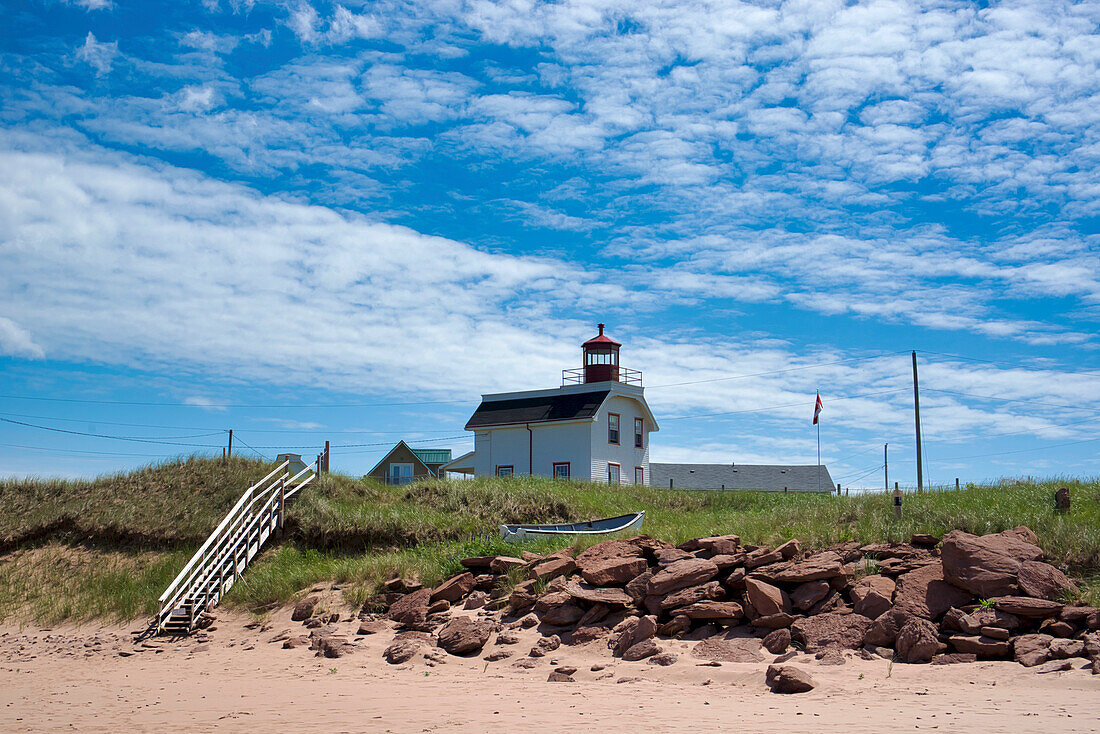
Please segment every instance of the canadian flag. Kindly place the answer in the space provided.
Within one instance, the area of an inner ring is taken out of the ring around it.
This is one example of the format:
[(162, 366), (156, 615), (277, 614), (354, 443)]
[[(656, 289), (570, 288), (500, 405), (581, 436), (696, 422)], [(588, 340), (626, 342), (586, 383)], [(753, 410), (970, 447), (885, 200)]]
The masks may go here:
[(816, 399), (814, 412), (813, 419), (813, 425), (817, 425), (819, 421), (819, 415), (821, 411), (823, 406), (821, 398), (818, 392)]

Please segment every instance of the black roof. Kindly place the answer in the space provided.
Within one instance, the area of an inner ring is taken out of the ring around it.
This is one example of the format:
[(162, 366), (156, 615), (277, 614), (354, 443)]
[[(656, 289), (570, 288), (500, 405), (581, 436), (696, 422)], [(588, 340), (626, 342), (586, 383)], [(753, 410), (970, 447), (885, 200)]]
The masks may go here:
[(610, 392), (609, 389), (591, 392), (550, 395), (538, 397), (483, 401), (465, 426), (467, 430), (496, 425), (515, 424), (571, 420), (591, 418), (595, 415)]

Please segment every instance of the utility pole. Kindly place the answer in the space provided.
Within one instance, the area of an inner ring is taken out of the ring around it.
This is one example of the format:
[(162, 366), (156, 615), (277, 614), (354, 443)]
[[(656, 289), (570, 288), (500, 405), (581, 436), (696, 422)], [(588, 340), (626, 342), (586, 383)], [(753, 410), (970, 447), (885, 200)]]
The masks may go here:
[(918, 492), (923, 488), (923, 477), (920, 412), (919, 407), (919, 393), (917, 359), (917, 354), (915, 350), (912, 353), (913, 382), (915, 417), (916, 447), (917, 484)]
[(884, 443), (884, 487), (885, 491), (889, 492), (888, 464), (888, 443)]
[(231, 458), (233, 441), (233, 429), (229, 429), (228, 434), (228, 438), (227, 459)]

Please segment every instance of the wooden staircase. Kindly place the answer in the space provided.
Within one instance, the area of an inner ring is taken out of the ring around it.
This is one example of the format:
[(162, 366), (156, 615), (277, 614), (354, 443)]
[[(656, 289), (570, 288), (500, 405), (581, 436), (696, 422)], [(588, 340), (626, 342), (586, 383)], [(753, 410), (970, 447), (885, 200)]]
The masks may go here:
[(159, 598), (159, 610), (153, 624), (157, 633), (179, 635), (193, 631), (203, 612), (214, 607), (232, 586), (271, 535), (280, 531), (283, 526), (287, 501), (318, 476), (320, 464), (309, 465), (293, 476), (288, 475), (289, 461), (285, 461), (268, 475), (248, 488), (235, 505), (171, 584)]

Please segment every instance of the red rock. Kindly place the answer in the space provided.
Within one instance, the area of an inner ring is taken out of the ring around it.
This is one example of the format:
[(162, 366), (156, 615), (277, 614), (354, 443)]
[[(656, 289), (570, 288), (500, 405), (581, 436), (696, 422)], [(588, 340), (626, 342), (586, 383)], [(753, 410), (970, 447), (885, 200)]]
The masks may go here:
[(934, 535), (928, 534), (916, 533), (911, 536), (911, 544), (916, 545), (920, 545), (935, 546), (939, 544), (940, 538)]
[(725, 589), (715, 580), (708, 583), (679, 590), (664, 597), (660, 603), (660, 609), (664, 611), (706, 600), (720, 600), (725, 598)]
[(585, 581), (596, 586), (622, 586), (644, 572), (647, 567), (645, 559), (641, 557), (621, 557), (598, 560), (586, 561), (581, 573)]
[(995, 609), (977, 609), (965, 618), (963, 631), (969, 634), (977, 634), (979, 629), (983, 627), (999, 627), (1011, 632), (1019, 629), (1025, 624), (1019, 616)]
[(831, 587), (829, 581), (819, 580), (804, 583), (800, 585), (791, 592), (790, 597), (790, 601), (794, 607), (804, 611), (809, 609), (816, 604), (821, 601), (829, 594)]
[(1051, 641), (1049, 648), (1051, 659), (1064, 659), (1081, 657), (1086, 654), (1086, 643), (1082, 640), (1056, 638)]
[(752, 625), (757, 628), (772, 629), (786, 628), (790, 627), (797, 618), (791, 614), (783, 613), (780, 613), (757, 618), (752, 620)]
[(995, 600), (995, 608), (1000, 611), (1026, 617), (1053, 617), (1058, 615), (1064, 605), (1058, 602), (1043, 599), (1015, 596), (1004, 596)]
[(971, 594), (949, 583), (944, 580), (942, 565), (937, 562), (902, 575), (898, 578), (894, 601), (894, 608), (927, 619), (936, 619), (953, 606), (963, 606), (971, 601)]
[(575, 679), (570, 675), (554, 671), (550, 673), (547, 680), (549, 682), (575, 682)]
[(745, 568), (742, 567), (736, 568), (728, 575), (724, 581), (725, 586), (732, 590), (740, 590), (745, 588), (746, 570)]
[(564, 586), (564, 592), (574, 598), (593, 603), (605, 604), (611, 606), (628, 606), (633, 603), (633, 599), (628, 593), (621, 589), (613, 587), (599, 587), (570, 580)]
[(718, 575), (718, 568), (713, 562), (703, 559), (692, 558), (675, 562), (657, 572), (649, 581), (647, 587), (647, 594), (653, 596), (664, 596), (674, 591), (706, 582)]
[(1100, 611), (1096, 607), (1071, 605), (1064, 607), (1059, 616), (1062, 620), (1076, 624), (1084, 624), (1090, 615)]
[(456, 655), (466, 655), (479, 652), (488, 640), (492, 629), (491, 624), (483, 622), (480, 623), (469, 617), (457, 617), (446, 624), (438, 631), (438, 645), (449, 653)]
[(393, 603), (386, 615), (391, 620), (404, 624), (413, 624), (425, 621), (432, 593), (432, 589), (423, 589), (407, 594)]
[(972, 663), (977, 661), (977, 656), (972, 653), (944, 653), (934, 656), (930, 663), (933, 665), (940, 665), (966, 663)]
[(492, 561), (497, 556), (484, 556), (482, 557), (477, 557), (463, 558), (460, 562), (465, 568), (472, 569), (488, 569)]
[(695, 548), (684, 548), (684, 550), (694, 550), (698, 549), (703, 550), (715, 555), (731, 555), (737, 553), (740, 543), (740, 539), (738, 535), (729, 535), (715, 536), (697, 539), (695, 542)]
[(472, 591), (476, 584), (474, 574), (467, 572), (455, 576), (444, 582), (431, 593), (430, 600), (432, 603), (443, 600), (453, 604)]
[(918, 617), (912, 617), (902, 626), (897, 635), (895, 645), (898, 657), (902, 661), (908, 663), (926, 663), (931, 661), (934, 655), (942, 651), (943, 647), (939, 640), (936, 627), (928, 620)]
[(576, 562), (570, 558), (553, 558), (538, 563), (531, 568), (528, 573), (530, 579), (546, 581), (572, 573), (577, 567)]
[(676, 614), (686, 616), (690, 619), (725, 620), (736, 620), (743, 616), (743, 608), (736, 602), (702, 601), (675, 610)]
[(767, 616), (780, 613), (789, 613), (791, 609), (791, 602), (786, 592), (777, 587), (755, 578), (749, 577), (746, 581), (746, 590), (749, 601), (759, 616)]
[(654, 639), (647, 639), (633, 645), (622, 653), (622, 659), (625, 661), (638, 661), (661, 653), (661, 649)]
[(526, 565), (526, 562), (519, 558), (504, 556), (496, 556), (490, 562), (489, 568), (493, 574), (502, 574), (507, 573), (510, 569)]
[(573, 597), (568, 592), (556, 592), (547, 594), (539, 598), (534, 607), (535, 612), (545, 624), (560, 626), (573, 624), (583, 617), (584, 611), (572, 601)]
[(828, 613), (796, 620), (792, 626), (792, 637), (803, 643), (805, 651), (812, 653), (830, 646), (849, 649), (857, 649), (863, 645), (866, 634), (873, 622), (862, 615), (851, 614)]
[(780, 553), (783, 559), (788, 560), (801, 555), (802, 551), (800, 543), (797, 539), (791, 539), (775, 549), (776, 552)]
[(1010, 642), (977, 636), (953, 635), (947, 640), (959, 653), (972, 653), (983, 659), (990, 659), (1007, 658), (1012, 654), (1012, 646)]
[(955, 529), (944, 536), (941, 556), (945, 581), (983, 598), (1015, 594), (1018, 590), (1017, 578), (1020, 564), (1025, 561), (1037, 561), (1042, 559), (1043, 553), (1036, 545), (1022, 538), (1019, 531), (1010, 531), (978, 537)]
[(745, 554), (740, 553), (731, 555), (725, 554), (711, 556), (710, 560), (718, 567), (720, 573), (728, 571), (742, 565), (745, 559)]
[(692, 554), (679, 548), (670, 548), (656, 551), (655, 558), (658, 564), (662, 568), (678, 561), (694, 558)]
[(766, 569), (762, 569), (754, 574), (759, 577), (772, 582), (789, 583), (804, 583), (810, 581), (826, 579), (844, 575), (842, 559), (837, 553), (825, 551), (801, 560), (790, 561), (785, 564)]
[(738, 638), (724, 639), (720, 637), (713, 637), (703, 640), (694, 646), (691, 651), (692, 656), (699, 659), (721, 662), (752, 663), (760, 662), (764, 659), (760, 640), (753, 638)]
[(859, 580), (851, 589), (850, 594), (854, 602), (854, 611), (871, 619), (875, 619), (893, 606), (893, 597), (896, 586), (895, 581), (885, 576), (879, 575), (872, 575)]
[(616, 656), (621, 656), (629, 649), (644, 641), (648, 640), (656, 634), (657, 629), (656, 618), (651, 615), (643, 617), (630, 617), (626, 619), (612, 631), (612, 638), (609, 642)]
[(898, 631), (913, 616), (906, 612), (895, 609), (891, 609), (877, 617), (868, 629), (865, 638), (865, 644), (875, 646), (890, 647), (894, 645)]
[(569, 641), (570, 645), (582, 645), (602, 638), (608, 635), (610, 631), (608, 627), (600, 625), (589, 625), (583, 626), (580, 625), (571, 633)]
[(1054, 638), (1044, 634), (1028, 634), (1017, 637), (1012, 640), (1014, 659), (1025, 667), (1033, 667), (1045, 662), (1050, 659), (1050, 646)]
[(1055, 600), (1067, 591), (1077, 594), (1078, 588), (1067, 576), (1054, 566), (1043, 562), (1033, 561), (1026, 561), (1020, 564), (1018, 575), (1018, 583), (1022, 592), (1029, 596), (1049, 600)]
[(389, 664), (398, 664), (406, 662), (412, 658), (416, 654), (420, 647), (419, 643), (409, 640), (403, 640), (395, 642), (386, 648), (383, 653), (383, 657)]
[(675, 638), (680, 636), (690, 630), (691, 626), (691, 619), (684, 615), (678, 614), (668, 622), (662, 625), (658, 629), (657, 634), (663, 637)]
[(762, 643), (763, 647), (773, 654), (783, 654), (791, 644), (791, 635), (789, 629), (781, 628), (773, 631), (763, 638)]
[(611, 559), (618, 558), (642, 558), (644, 554), (643, 549), (636, 543), (623, 540), (609, 540), (590, 547), (576, 556), (577, 567), (583, 571), (591, 565), (597, 565)]
[(595, 624), (607, 617), (610, 612), (610, 606), (600, 603), (596, 603), (586, 611), (583, 617), (577, 622), (577, 626), (581, 627)]
[(750, 570), (769, 565), (778, 563), (784, 560), (781, 553), (767, 548), (761, 548), (747, 554), (744, 562), (745, 568)]
[(650, 580), (657, 571), (654, 569), (647, 569), (626, 584), (625, 589), (628, 594), (636, 605), (641, 604), (647, 595), (646, 590)]
[(1009, 631), (1003, 628), (986, 626), (979, 629), (979, 634), (982, 636), (998, 640), (1008, 640), (1010, 636)]
[(671, 666), (677, 662), (678, 658), (674, 653), (662, 652), (664, 653), (659, 653), (649, 658), (648, 664), (662, 666)]
[(318, 596), (308, 596), (297, 603), (292, 612), (291, 621), (303, 621), (309, 619), (312, 615), (314, 610), (320, 599)]
[(793, 694), (807, 692), (813, 689), (816, 684), (811, 675), (806, 671), (796, 666), (791, 665), (781, 666), (769, 665), (766, 675), (766, 681), (773, 693), (786, 694)]
[(1066, 638), (1074, 637), (1078, 633), (1078, 628), (1072, 624), (1059, 619), (1047, 618), (1042, 621), (1039, 628), (1039, 632), (1052, 635), (1052, 636)]

